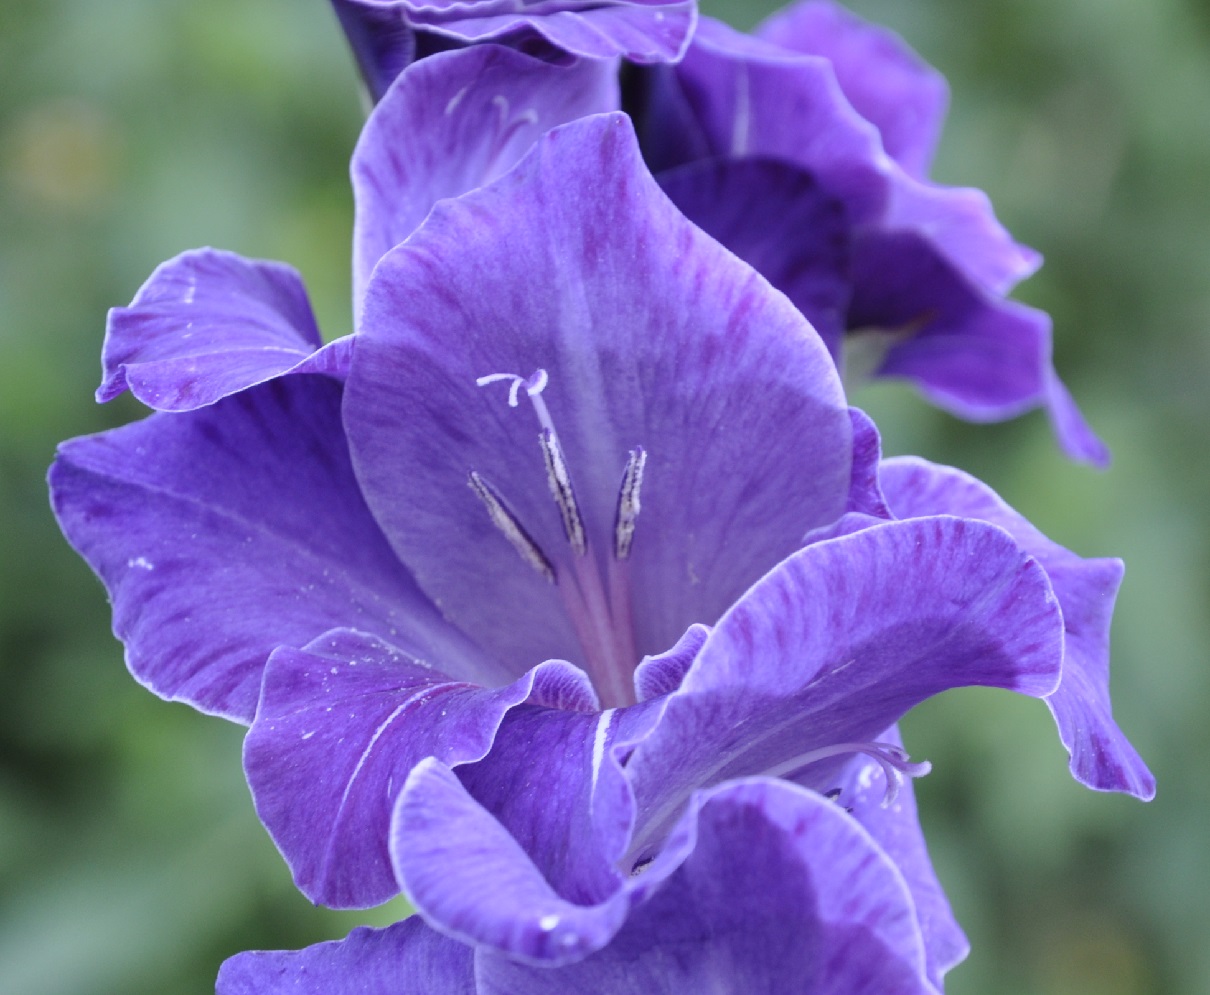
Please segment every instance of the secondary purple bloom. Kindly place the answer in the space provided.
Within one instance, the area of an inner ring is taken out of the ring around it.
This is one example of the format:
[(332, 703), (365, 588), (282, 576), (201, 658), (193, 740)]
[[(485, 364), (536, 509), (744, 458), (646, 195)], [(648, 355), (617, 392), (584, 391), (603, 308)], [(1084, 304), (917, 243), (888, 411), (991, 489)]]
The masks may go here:
[(562, 967), (532, 966), (444, 937), (414, 918), (382, 931), (356, 930), (347, 940), (292, 953), (247, 953), (231, 959), (223, 967), (217, 987), (219, 995), (257, 995), (362, 992), (372, 995), (406, 995), (411, 992), (541, 995), (574, 991), (667, 993), (727, 991), (774, 995), (789, 991), (836, 995), (934, 993), (924, 973), (924, 945), (910, 894), (894, 862), (841, 809), (818, 796), (773, 780), (750, 780), (697, 794), (674, 835), (686, 857), (675, 868), (649, 866), (638, 878), (648, 896), (605, 948), (577, 963)]
[(487, 41), (530, 46), (535, 42), (572, 55), (604, 60), (622, 57), (637, 63), (674, 61), (682, 56), (697, 19), (697, 0), (456, 0), (332, 0), (373, 98), (378, 99), (397, 75), (415, 59), (442, 49)]
[(668, 193), (688, 216), (763, 272), (805, 312), (841, 360), (842, 338), (860, 348), (873, 375), (910, 378), (935, 404), (975, 421), (1005, 419), (1037, 405), (1047, 408), (1064, 451), (1075, 458), (1103, 465), (1108, 453), (1086, 425), (1052, 368), (1049, 318), (1002, 296), (1038, 266), (1038, 254), (1014, 242), (996, 220), (985, 195), (975, 190), (941, 187), (924, 178), (945, 112), (944, 81), (891, 35), (862, 22), (831, 3), (809, 0), (773, 17), (751, 38), (704, 18), (685, 59), (676, 66), (647, 67), (634, 112), (647, 157)]

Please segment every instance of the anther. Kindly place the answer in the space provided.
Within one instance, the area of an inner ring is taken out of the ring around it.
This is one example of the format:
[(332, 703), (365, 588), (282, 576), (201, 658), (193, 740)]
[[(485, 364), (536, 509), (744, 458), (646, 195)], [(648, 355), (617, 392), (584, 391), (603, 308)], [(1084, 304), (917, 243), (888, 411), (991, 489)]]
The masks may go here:
[(640, 493), (647, 456), (646, 451), (639, 445), (630, 451), (621, 484), (615, 518), (614, 543), (614, 554), (616, 559), (623, 560), (628, 558), (633, 540), (636, 520), (641, 510)]
[(525, 530), (499, 494), (477, 471), (470, 471), (468, 484), (485, 506), (491, 520), (510, 542), (524, 560), (551, 583), (555, 582), (555, 571), (547, 557)]
[(555, 433), (548, 428), (544, 428), (539, 438), (545, 462), (550, 490), (560, 513), (568, 541), (577, 555), (583, 555), (587, 548), (585, 529), (575, 498), (570, 476), (562, 450)]

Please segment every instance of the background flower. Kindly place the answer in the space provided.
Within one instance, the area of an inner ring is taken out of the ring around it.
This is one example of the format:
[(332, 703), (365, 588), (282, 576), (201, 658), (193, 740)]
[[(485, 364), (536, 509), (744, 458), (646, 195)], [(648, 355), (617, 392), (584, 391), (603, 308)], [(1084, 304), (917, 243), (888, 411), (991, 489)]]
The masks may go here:
[[(253, 813), (238, 775), (239, 730), (156, 700), (129, 680), (95, 581), (58, 535), (45, 504), (44, 467), (57, 440), (143, 415), (130, 400), (94, 407), (103, 312), (128, 300), (158, 261), (202, 243), (292, 263), (305, 275), (321, 326), (332, 336), (350, 328), (348, 155), (358, 131), (357, 79), (329, 10), (322, 3), (49, 0), (13, 5), (0, 40), (0, 227), (0, 508), (0, 655), (6, 683), (2, 715), (0, 977), (30, 993), (180, 993), (206, 990), (221, 957), (250, 946), (291, 947), (342, 935), (363, 918), (315, 910), (298, 895)], [(1194, 759), (1210, 750), (1203, 704), (1210, 695), (1210, 627), (1205, 620), (1210, 474), (1196, 457), (1210, 421), (1203, 274), (1210, 265), (1210, 209), (1205, 192), (1210, 136), (1194, 109), (1210, 104), (1204, 12), (1194, 1), (983, 5), (945, 1), (854, 0), (854, 10), (896, 28), (951, 80), (954, 97), (934, 176), (987, 188), (1008, 228), (1048, 257), (1020, 296), (1055, 315), (1057, 362), (1116, 459), (1104, 478), (1064, 465), (1041, 417), (976, 428), (935, 416), (900, 387), (879, 386), (858, 398), (877, 415), (889, 453), (911, 452), (963, 467), (989, 482), (1051, 537), (1087, 556), (1123, 556), (1128, 566), (1113, 628), (1116, 713), (1163, 782), (1154, 804), (1091, 795), (1072, 782), (1045, 710), (998, 695), (959, 691), (925, 706), (906, 728), (916, 754), (966, 757), (919, 782), (931, 841), (960, 916), (979, 952), (948, 979), (951, 994), (1200, 993), (1205, 988), (1210, 784)], [(748, 26), (774, 5), (750, 1), (704, 8)]]

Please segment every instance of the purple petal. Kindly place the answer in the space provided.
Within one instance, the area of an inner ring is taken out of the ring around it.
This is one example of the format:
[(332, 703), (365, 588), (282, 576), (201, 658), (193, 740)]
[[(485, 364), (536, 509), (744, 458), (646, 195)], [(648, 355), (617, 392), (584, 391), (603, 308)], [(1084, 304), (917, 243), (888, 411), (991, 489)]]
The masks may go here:
[(434, 760), (425, 760), (414, 769), (398, 802), (392, 824), (391, 849), (399, 879), (408, 897), (425, 918), (443, 932), (458, 939), (504, 951), (527, 963), (567, 963), (605, 945), (624, 921), (628, 905), (620, 890), (600, 905), (582, 905), (558, 895), (511, 833), (468, 793), (451, 771)]
[(854, 456), (852, 480), (846, 513), (853, 513), (888, 519), (893, 517), (887, 507), (881, 489), (878, 474), (881, 461), (881, 440), (875, 423), (860, 409), (850, 408), (850, 416), (853, 427), (853, 450)]
[(104, 380), (96, 395), (99, 402), (111, 400), (128, 388), (143, 403), (158, 410), (183, 411), (215, 403), (218, 399), (287, 373), (316, 372), (344, 376), (351, 351), (351, 339), (340, 340), (324, 348), (301, 279), (294, 269), (279, 263), (249, 260), (232, 253), (203, 249), (184, 253), (158, 267), (127, 307), (110, 310), (103, 352)]
[(460, 41), (482, 42), (532, 31), (570, 54), (602, 59), (621, 57), (640, 63), (676, 61), (683, 54), (696, 20), (696, 0), (603, 0), (588, 5), (571, 0), (542, 0), (520, 4), (510, 0), (361, 0), (360, 5), (369, 8), (391, 8), (399, 11), (406, 22)]
[(1099, 469), (1106, 469), (1112, 463), (1110, 450), (1091, 429), (1068, 390), (1051, 367), (1047, 369), (1045, 381), (1045, 407), (1054, 432), (1063, 450), (1070, 458), (1088, 463)]
[[(885, 787), (877, 763), (864, 757), (857, 757), (834, 780), (835, 801), (853, 816), (885, 852), (904, 879), (911, 893), (925, 948), (928, 976), (940, 991), (944, 974), (964, 959), (969, 951), (969, 944), (953, 913), (932, 865), (918, 819), (912, 780), (905, 780), (892, 804), (885, 804)], [(902, 740), (896, 727), (877, 736), (878, 742), (902, 747)]]
[[(458, 770), (458, 777), (469, 793), (502, 825), (529, 856), (547, 884), (564, 899), (585, 905), (603, 901), (618, 890), (621, 880), (616, 864), (626, 851), (633, 820), (633, 798), (616, 755), (648, 732), (660, 713), (659, 705), (610, 710), (589, 715), (525, 706), (513, 710), (504, 721), (490, 756)], [(412, 867), (419, 857), (397, 851), (397, 868)]]
[(957, 469), (934, 465), (918, 459), (895, 459), (884, 462), (880, 477), (892, 511), (900, 518), (949, 513), (992, 523), (1008, 531), (1047, 571), (1062, 610), (1066, 637), (1062, 679), (1058, 689), (1046, 699), (1057, 722), (1062, 742), (1070, 753), (1072, 774), (1082, 783), (1099, 790), (1122, 791), (1147, 800), (1155, 795), (1155, 779), (1112, 718), (1109, 690), (1109, 630), (1114, 602), (1124, 569), (1117, 559), (1083, 559), (1045, 537), (987, 486)]
[(834, 356), (838, 355), (849, 297), (849, 223), (843, 205), (823, 191), (809, 173), (775, 160), (749, 158), (699, 161), (658, 175), (662, 189), (689, 219), (758, 271), (793, 302), (825, 340)]
[(635, 683), (638, 702), (644, 702), (671, 693), (677, 689), (709, 634), (709, 628), (699, 624), (691, 626), (672, 648), (661, 654), (649, 655), (642, 660), (635, 671)]
[(416, 56), (417, 42), (414, 31), (403, 20), (398, 11), (388, 6), (372, 5), (354, 0), (331, 0), (334, 11), (345, 33), (368, 91), (370, 100), (375, 103), (381, 99), (391, 84)]
[(478, 658), (465, 639), (447, 625), (394, 556), (365, 505), (354, 477), (340, 425), (341, 385), (325, 377), (297, 376), (271, 382), (193, 412), (155, 415), (124, 428), (63, 443), (50, 474), (53, 504), (64, 534), (104, 582), (113, 605), (115, 634), (126, 644), (127, 663), (136, 678), (163, 697), (183, 700), (204, 711), (247, 722), (254, 713), (265, 660), (279, 644), (302, 646), (329, 629), (349, 624), (391, 640), (413, 654), (442, 660), (445, 665)]
[(1071, 457), (1104, 466), (1108, 453), (1086, 425), (1051, 368), (1051, 325), (1047, 314), (1011, 301), (991, 297), (971, 285), (928, 241), (913, 233), (873, 233), (859, 240), (853, 270), (854, 289), (849, 326), (891, 332), (893, 341), (874, 375), (911, 378), (934, 403), (972, 421), (1007, 419), (1037, 405), (1048, 405), (1062, 447)]
[(221, 966), (215, 995), (439, 995), (477, 995), (472, 950), (465, 945), (446, 938), (428, 928), (415, 916), (384, 929), (356, 928), (343, 940), (317, 944), (299, 951), (249, 951), (230, 958)]
[(810, 791), (763, 779), (731, 784), (697, 795), (657, 861), (628, 879), (614, 897), (593, 907), (564, 902), (554, 894), (512, 838), (435, 763), (425, 763), (413, 773), (397, 814), (397, 831), (430, 845), (408, 887), (437, 929), (481, 944), (476, 967), (482, 991), (527, 995), (551, 992), (688, 992), (705, 991), (857, 993), (932, 993), (923, 975), (924, 951), (909, 892), (896, 869), (851, 817)]
[(655, 162), (662, 168), (704, 156), (776, 158), (810, 173), (828, 194), (844, 201), (852, 225), (914, 231), (929, 238), (951, 263), (979, 287), (1000, 294), (1039, 266), (1038, 254), (1014, 242), (993, 215), (986, 197), (978, 191), (943, 187), (915, 180), (884, 152), (878, 130), (855, 111), (843, 93), (832, 64), (824, 58), (796, 53), (736, 32), (704, 17), (684, 62), (662, 74), (675, 74), (676, 82), (657, 81), (649, 108), (649, 132), (668, 130), (686, 145), (678, 159), (671, 139), (658, 141)]
[(943, 76), (910, 50), (898, 36), (883, 28), (869, 24), (836, 4), (823, 0), (813, 0), (792, 5), (772, 16), (757, 29), (758, 36), (787, 50), (829, 59), (842, 91), (857, 112), (878, 129), (884, 149), (910, 174), (921, 177), (927, 174), (943, 124), (948, 102), (948, 88)]
[[(314, 902), (337, 908), (370, 907), (399, 893), (386, 847), (391, 810), (409, 772), (422, 758), (433, 755), (449, 766), (480, 760), (491, 749), (505, 714), (524, 702), (560, 702), (593, 711), (596, 703), (580, 672), (563, 663), (544, 663), (511, 685), (489, 690), (453, 678), (377, 639), (348, 630), (327, 634), (303, 650), (281, 648), (269, 658), (257, 715), (245, 741), (244, 764), (259, 815), (291, 867), (297, 886)], [(579, 684), (579, 702), (567, 701), (569, 687)]]
[(838, 767), (835, 759), (817, 763), (817, 752), (843, 744), (868, 743), (920, 700), (951, 687), (978, 685), (1008, 688), (1039, 697), (1051, 693), (1058, 682), (1062, 645), (1061, 619), (1044, 572), (1000, 528), (947, 517), (883, 525), (808, 547), (785, 561), (749, 591), (715, 627), (678, 691), (669, 697), (659, 725), (636, 749), (626, 768), (636, 791), (639, 830), (631, 852), (647, 854), (679, 812), (691, 791), (732, 777), (810, 769), (796, 777), (825, 791)]
[(419, 231), (380, 262), (369, 290), (344, 413), (356, 464), (367, 498), (397, 551), (451, 619), (521, 673), (540, 658), (585, 661), (558, 587), (523, 562), (466, 483), (472, 470), (491, 483), (560, 577), (579, 570), (550, 491), (533, 410), (508, 408), (505, 384), (475, 385), (479, 376), (547, 370), (545, 402), (558, 429), (592, 557), (611, 560), (619, 492), (628, 452), (641, 445), (648, 455), (635, 541), (618, 587), (629, 586), (634, 650), (626, 664), (667, 648), (694, 622), (711, 622), (764, 571), (798, 546), (804, 532), (841, 514), (851, 482), (851, 425), (830, 357), (798, 313), (750, 269), (684, 219), (645, 173), (627, 119), (609, 114), (563, 127), (542, 138), (520, 166), (491, 186), (438, 206)]
[(591, 114), (615, 109), (618, 103), (616, 73), (610, 64), (591, 60), (568, 66), (552, 65), (502, 47), (491, 45), (436, 55), (408, 67), (371, 114), (354, 154), (351, 167), (356, 207), (354, 247), (354, 300), (360, 305), (369, 276), (380, 257), (411, 234), (439, 199), (457, 196), (493, 180), (511, 168), (539, 136), (555, 126)]
[[(660, 718), (662, 702), (592, 713), (547, 707), (550, 702), (534, 702), (513, 708), (502, 721), (489, 755), (457, 769), (462, 787), (484, 811), (475, 821), (492, 820), (523, 853), (552, 895), (580, 906), (609, 902), (625, 881), (617, 867), (628, 846), (633, 820), (633, 797), (623, 769), (624, 759)], [(397, 874), (421, 910), (462, 906), (465, 889), (457, 876), (430, 877), (432, 842), (424, 839), (433, 826), (428, 813), (444, 804), (447, 790), (419, 773), (415, 784), (410, 781), (397, 810), (391, 847)], [(482, 923), (470, 934), (491, 943), (490, 915), (486, 929)], [(437, 838), (438, 850), (447, 846), (449, 840)], [(523, 947), (520, 954), (542, 956)], [(459, 809), (470, 803), (454, 800)]]

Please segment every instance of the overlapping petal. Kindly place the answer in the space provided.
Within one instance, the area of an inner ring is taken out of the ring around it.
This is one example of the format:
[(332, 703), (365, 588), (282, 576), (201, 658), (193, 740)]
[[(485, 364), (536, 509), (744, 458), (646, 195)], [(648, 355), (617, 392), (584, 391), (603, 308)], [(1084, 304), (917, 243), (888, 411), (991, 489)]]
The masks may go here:
[(759, 272), (792, 301), (824, 339), (835, 356), (839, 355), (840, 339), (845, 326), (850, 290), (850, 227), (844, 205), (821, 188), (809, 173), (778, 160), (751, 157), (738, 159), (707, 159), (662, 172), (658, 182), (678, 208), (707, 232)]
[(1109, 630), (1116, 594), (1124, 571), (1118, 559), (1084, 559), (1048, 539), (988, 487), (959, 470), (935, 465), (913, 457), (884, 461), (879, 475), (891, 510), (899, 518), (941, 514), (953, 514), (989, 522), (1006, 530), (1046, 570), (1062, 610), (1066, 636), (1062, 680), (1057, 690), (1045, 698), (1058, 724), (1061, 740), (1071, 755), (1071, 772), (1081, 783), (1099, 790), (1122, 791), (1148, 800), (1155, 794), (1155, 779), (1113, 719), (1109, 693)]
[[(1085, 422), (1052, 368), (1048, 317), (1002, 298), (1017, 282), (1034, 271), (1041, 258), (1013, 240), (996, 219), (982, 191), (946, 187), (926, 181), (923, 174), (943, 116), (944, 84), (891, 35), (823, 2), (790, 7), (750, 38), (705, 18), (683, 64), (649, 69), (636, 104), (646, 156), (684, 213), (771, 279), (818, 326), (839, 362), (842, 332), (872, 332), (862, 342), (889, 343), (864, 372), (912, 379), (932, 401), (966, 419), (1006, 419), (1038, 405), (1047, 409), (1061, 445), (1070, 457), (1104, 467), (1109, 453)], [(799, 224), (791, 219), (829, 202), (838, 206), (829, 225)], [(778, 175), (755, 184), (746, 173), (777, 168)]]
[(583, 660), (556, 587), (520, 560), (466, 484), (472, 470), (496, 486), (538, 547), (561, 569), (572, 558), (560, 517), (551, 499), (533, 412), (507, 406), (505, 385), (476, 386), (477, 377), (547, 370), (549, 384), (542, 395), (561, 439), (591, 548), (609, 558), (619, 490), (628, 452), (638, 445), (648, 452), (640, 518), (629, 561), (636, 657), (665, 650), (694, 622), (711, 622), (765, 570), (796, 548), (804, 532), (843, 511), (851, 479), (851, 424), (830, 358), (819, 339), (796, 311), (757, 275), (684, 219), (647, 175), (626, 118), (610, 114), (571, 124), (542, 138), (519, 167), (492, 186), (439, 205), (419, 231), (380, 262), (368, 291), (344, 412), (359, 481), (396, 551), (451, 619), (522, 672), (539, 659)]
[[(855, 745), (875, 746), (877, 736), (919, 700), (950, 687), (976, 683), (1044, 695), (1057, 683), (1062, 650), (1062, 621), (1044, 573), (1000, 528), (945, 517), (887, 524), (809, 547), (788, 559), (753, 588), (709, 633), (676, 691), (620, 712), (616, 736), (609, 711), (595, 723), (580, 717), (572, 748), (545, 749), (536, 737), (512, 770), (560, 770), (548, 801), (525, 786), (511, 799), (504, 755), (487, 759), (484, 778), (461, 784), (442, 765), (418, 765), (400, 797), (392, 827), (392, 851), (398, 875), (412, 901), (439, 929), (532, 962), (567, 963), (601, 947), (636, 905), (672, 873), (686, 852), (674, 829), (698, 789), (755, 773), (788, 776), (820, 792), (840, 788), (839, 803), (852, 809), (899, 860), (924, 913), (930, 976), (938, 979), (966, 949), (927, 860), (910, 796), (875, 811), (870, 788), (886, 793), (877, 764), (851, 760)], [(564, 857), (551, 861), (574, 838), (582, 843), (573, 876)], [(638, 876), (601, 875), (590, 862), (598, 860)], [(591, 828), (573, 833), (569, 805)], [(553, 813), (551, 833), (534, 832), (546, 812)], [(563, 765), (566, 756), (586, 758), (591, 743), (591, 763)], [(496, 777), (495, 798), (485, 787)]]
[(490, 674), (449, 676), (428, 660), (413, 659), (382, 640), (349, 630), (330, 632), (302, 650), (282, 648), (269, 657), (256, 718), (244, 743), (245, 768), (260, 818), (287, 859), (299, 887), (312, 901), (336, 908), (370, 907), (399, 893), (386, 848), (392, 807), (412, 766), (431, 755), (452, 766), (479, 760), (493, 748), (500, 725), (508, 711), (526, 702), (569, 717), (596, 710), (596, 699), (582, 672), (560, 662), (543, 663), (512, 684), (496, 688), (479, 686), (474, 680), (490, 684)]
[(898, 233), (859, 237), (853, 256), (853, 289), (849, 320), (851, 327), (871, 330), (886, 340), (885, 351), (873, 374), (909, 378), (936, 404), (972, 421), (1008, 418), (1036, 406), (1046, 407), (1054, 423), (1059, 443), (1070, 457), (1100, 466), (1107, 465), (1110, 453), (1088, 426), (1054, 374), (1051, 359), (1051, 321), (1045, 313), (1010, 300), (994, 297), (976, 289), (925, 239), (916, 234)]
[(714, 628), (677, 692), (669, 697), (659, 725), (637, 747), (626, 767), (638, 800), (638, 826), (631, 853), (642, 857), (675, 819), (692, 790), (735, 777), (761, 773), (793, 774), (820, 790), (828, 790), (844, 758), (821, 759), (816, 752), (843, 744), (869, 743), (919, 701), (950, 687), (982, 684), (1039, 696), (1051, 693), (1058, 682), (1062, 650), (1062, 620), (1045, 574), (1001, 529), (952, 517), (886, 524), (808, 547), (779, 565), (732, 608)]
[(458, 46), (491, 41), (520, 46), (532, 46), (535, 41), (567, 54), (600, 60), (623, 58), (639, 63), (674, 62), (682, 56), (697, 22), (697, 0), (602, 0), (588, 4), (577, 0), (414, 0), (332, 0), (373, 98), (378, 99), (401, 70), (414, 59), (444, 46)]
[(843, 93), (857, 112), (877, 128), (885, 151), (913, 176), (924, 177), (927, 173), (940, 135), (948, 103), (948, 87), (943, 76), (908, 48), (898, 36), (884, 28), (866, 22), (829, 0), (809, 0), (789, 5), (766, 20), (756, 31), (758, 36), (787, 50), (825, 58), (831, 63)]
[(831, 62), (824, 58), (796, 52), (740, 33), (704, 17), (683, 64), (663, 68), (648, 112), (652, 131), (666, 131), (667, 122), (682, 121), (681, 132), (672, 131), (655, 140), (653, 166), (661, 169), (706, 156), (777, 158), (809, 172), (826, 192), (844, 202), (852, 225), (941, 234), (936, 246), (969, 280), (991, 292), (1003, 292), (1035, 269), (1039, 261), (1035, 252), (1017, 244), (996, 220), (985, 196), (977, 191), (942, 187), (919, 181), (902, 170), (884, 151), (879, 131), (856, 111), (842, 90)]
[(279, 645), (303, 646), (331, 628), (351, 625), (390, 640), (416, 655), (446, 662), (476, 658), (477, 650), (447, 624), (396, 559), (365, 504), (353, 474), (340, 422), (341, 384), (327, 377), (302, 375), (278, 379), (192, 412), (160, 414), (117, 430), (64, 443), (49, 476), (54, 507), (64, 533), (105, 584), (113, 605), (113, 631), (126, 645), (127, 662), (135, 677), (158, 694), (243, 722), (252, 720), (266, 658)]
[(302, 281), (296, 271), (281, 263), (246, 259), (235, 254), (208, 248), (184, 253), (159, 266), (127, 307), (110, 310), (103, 353), (104, 380), (97, 392), (98, 401), (109, 401), (129, 388), (140, 401), (156, 410), (181, 411), (196, 408), (286, 373), (326, 373), (343, 377), (348, 365), (353, 340), (346, 338), (324, 347)]
[(676, 868), (630, 916), (607, 947), (579, 962), (555, 969), (530, 967), (484, 950), (476, 963), (482, 995), (550, 995), (572, 991), (669, 994), (713, 991), (776, 995), (790, 991), (826, 995), (924, 995), (935, 991), (923, 975), (922, 945), (910, 897), (895, 867), (849, 817), (819, 796), (768, 780), (733, 783), (696, 797), (677, 834), (677, 846), (684, 851)]
[(397, 861), (409, 895), (437, 929), (480, 948), (477, 974), (484, 992), (639, 991), (669, 992), (707, 990), (781, 992), (796, 977), (795, 991), (933, 991), (924, 975), (924, 946), (911, 895), (901, 875), (854, 819), (815, 793), (764, 778), (732, 783), (694, 795), (660, 853), (604, 900), (594, 904), (570, 902), (553, 890), (516, 840), (437, 763), (425, 763), (415, 770), (399, 803), (393, 846), (406, 845), (406, 858)]
[(570, 65), (554, 65), (494, 44), (435, 55), (410, 66), (388, 91), (369, 118), (354, 153), (351, 168), (356, 209), (354, 244), (354, 303), (359, 307), (369, 275), (379, 258), (413, 232), (438, 200), (459, 195), (489, 182), (513, 167), (538, 136), (555, 126), (590, 114), (615, 110), (618, 104), (616, 70), (608, 63), (585, 59)]
[[(229, 959), (219, 976), (218, 995), (318, 995), (474, 992), (478, 995), (538, 995), (582, 991), (614, 995), (719, 991), (774, 995), (793, 990), (820, 995), (935, 995), (924, 973), (924, 950), (912, 898), (896, 866), (853, 818), (815, 794), (784, 783), (754, 778), (698, 794), (675, 832), (667, 859), (637, 876), (611, 905), (630, 914), (592, 936), (597, 949), (568, 963), (566, 955), (529, 959), (510, 957), (441, 934), (414, 917), (385, 930), (356, 930), (345, 940), (291, 952), (252, 952)], [(509, 851), (508, 837), (495, 838), (490, 825), (469, 827), (461, 819), (482, 817), (482, 809), (457, 810), (456, 799), (470, 800), (437, 764), (425, 764), (416, 776), (448, 792), (450, 805), (438, 807), (457, 837), (468, 828), (481, 862), (470, 882), (483, 909), (510, 905), (528, 915), (531, 889), (541, 890), (541, 880), (526, 880), (524, 854)], [(576, 938), (556, 912), (543, 911), (535, 931), (547, 935)], [(560, 912), (585, 914), (583, 925), (605, 926), (606, 910), (573, 907)]]

